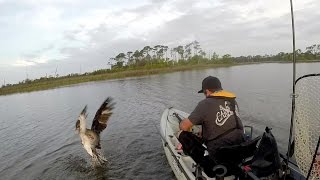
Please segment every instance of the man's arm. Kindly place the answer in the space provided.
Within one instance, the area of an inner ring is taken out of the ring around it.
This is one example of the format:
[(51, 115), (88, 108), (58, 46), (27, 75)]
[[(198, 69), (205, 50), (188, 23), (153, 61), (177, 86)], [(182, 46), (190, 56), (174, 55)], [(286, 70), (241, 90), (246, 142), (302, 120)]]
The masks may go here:
[(190, 114), (188, 118), (186, 118), (180, 122), (179, 126), (180, 130), (187, 131), (189, 131), (192, 126), (195, 125), (199, 125), (203, 123), (203, 120), (206, 113), (206, 106), (203, 101), (202, 101), (198, 103), (198, 104), (191, 114)]
[(180, 130), (186, 131), (190, 131), (189, 130), (193, 125), (191, 121), (187, 118), (186, 118), (180, 122), (179, 126)]

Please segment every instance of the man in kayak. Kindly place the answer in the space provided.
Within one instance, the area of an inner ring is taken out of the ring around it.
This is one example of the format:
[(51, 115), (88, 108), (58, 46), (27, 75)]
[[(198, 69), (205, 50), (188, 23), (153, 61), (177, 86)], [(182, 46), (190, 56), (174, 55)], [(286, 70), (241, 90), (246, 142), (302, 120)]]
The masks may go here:
[[(239, 144), (244, 142), (244, 135), (243, 126), (238, 114), (238, 108), (235, 99), (236, 97), (233, 93), (223, 90), (219, 79), (215, 77), (209, 76), (202, 81), (202, 89), (197, 93), (204, 93), (206, 98), (204, 100), (200, 101), (189, 117), (181, 121), (179, 128), (183, 131), (179, 135), (179, 141), (181, 142), (184, 152), (189, 155), (198, 163), (203, 167), (206, 173), (211, 170), (214, 165), (215, 160), (214, 156), (219, 147)], [(194, 125), (202, 125), (201, 139), (188, 131)], [(209, 156), (204, 156), (205, 149), (202, 145), (202, 143), (206, 144)]]

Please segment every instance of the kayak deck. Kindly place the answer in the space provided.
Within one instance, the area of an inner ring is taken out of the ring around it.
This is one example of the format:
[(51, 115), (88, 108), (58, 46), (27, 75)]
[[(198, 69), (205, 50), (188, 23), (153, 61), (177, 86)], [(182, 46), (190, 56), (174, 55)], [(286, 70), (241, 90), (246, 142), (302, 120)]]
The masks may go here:
[[(196, 178), (194, 173), (196, 170), (196, 162), (189, 156), (184, 154), (182, 150), (177, 148), (181, 145), (177, 137), (180, 130), (179, 127), (179, 121), (173, 113), (177, 113), (182, 119), (189, 116), (187, 113), (178, 110), (176, 109), (170, 108), (165, 110), (162, 116), (160, 126), (163, 145), (167, 159), (175, 175), (178, 180), (192, 179)], [(201, 131), (201, 126), (193, 126), (191, 130), (195, 135)], [(216, 179), (214, 178), (209, 178), (203, 171), (201, 175), (207, 179)], [(234, 176), (228, 176), (230, 177), (225, 177), (225, 179), (234, 179)]]

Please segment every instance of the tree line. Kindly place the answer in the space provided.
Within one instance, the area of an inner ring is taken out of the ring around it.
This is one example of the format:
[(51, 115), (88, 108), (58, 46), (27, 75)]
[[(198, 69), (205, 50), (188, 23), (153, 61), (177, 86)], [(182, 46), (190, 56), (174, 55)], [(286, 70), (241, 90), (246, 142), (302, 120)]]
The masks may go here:
[[(171, 48), (164, 45), (146, 46), (139, 50), (129, 51), (125, 53), (121, 52), (114, 57), (108, 59), (107, 64), (111, 66), (111, 69), (102, 69), (91, 72), (81, 73), (72, 73), (65, 76), (59, 76), (58, 74), (46, 76), (32, 80), (28, 78), (16, 84), (8, 84), (4, 83), (1, 88), (14, 86), (17, 85), (29, 84), (43, 82), (48, 82), (59, 79), (63, 80), (72, 77), (103, 74), (108, 73), (114, 73), (129, 70), (160, 68), (184, 65), (205, 64), (228, 64), (235, 63), (258, 62), (287, 62), (292, 61), (292, 53), (280, 52), (274, 55), (253, 55), (233, 57), (231, 54), (220, 55), (214, 51), (209, 53), (202, 48), (199, 42), (195, 40), (185, 45), (181, 45)], [(310, 61), (320, 59), (320, 44), (315, 44), (305, 48), (305, 50), (297, 49), (296, 52), (297, 61)]]
[[(280, 52), (274, 55), (253, 55), (233, 57), (231, 54), (225, 54), (221, 56), (215, 52), (209, 53), (203, 50), (200, 45), (199, 41), (194, 41), (185, 45), (180, 45), (176, 47), (170, 48), (164, 45), (146, 46), (140, 50), (130, 51), (126, 53), (121, 52), (114, 57), (109, 59), (108, 64), (112, 66), (112, 68), (120, 68), (126, 66), (143, 66), (161, 63), (184, 64), (207, 63), (225, 63), (232, 62), (236, 63), (247, 62), (284, 61), (292, 61), (292, 53)], [(298, 49), (296, 51), (296, 58), (303, 61), (308, 60), (317, 60), (320, 56), (320, 44), (315, 44), (305, 48), (305, 51)]]

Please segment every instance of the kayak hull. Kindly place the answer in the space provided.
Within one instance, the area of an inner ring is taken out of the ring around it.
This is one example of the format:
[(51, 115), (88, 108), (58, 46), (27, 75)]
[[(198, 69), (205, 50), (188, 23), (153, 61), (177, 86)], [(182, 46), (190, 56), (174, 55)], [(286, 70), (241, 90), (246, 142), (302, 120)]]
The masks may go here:
[[(179, 121), (173, 113), (177, 113), (182, 119), (188, 117), (189, 114), (179, 110), (173, 108), (169, 108), (164, 111), (161, 118), (160, 129), (162, 138), (162, 142), (166, 157), (171, 168), (173, 172), (178, 180), (192, 180), (196, 178), (194, 173), (196, 170), (196, 162), (189, 156), (185, 155), (182, 151), (178, 149), (180, 143), (177, 138), (179, 131)], [(199, 133), (201, 126), (193, 126), (191, 130), (194, 134)], [(210, 179), (216, 179), (214, 178), (210, 178), (202, 171), (202, 176), (209, 180)], [(230, 177), (225, 177), (225, 179), (234, 179), (234, 176), (228, 176)]]

